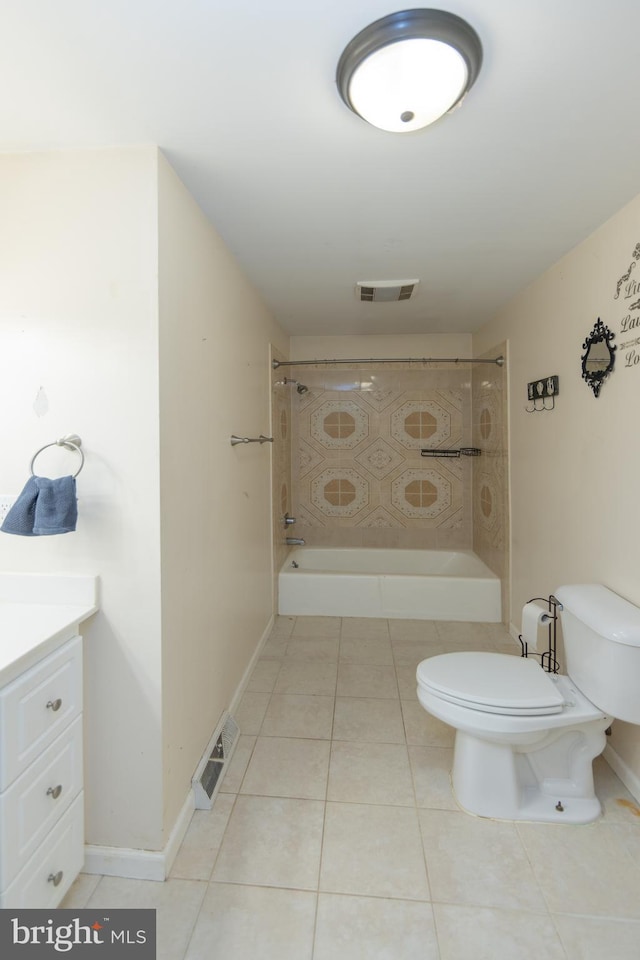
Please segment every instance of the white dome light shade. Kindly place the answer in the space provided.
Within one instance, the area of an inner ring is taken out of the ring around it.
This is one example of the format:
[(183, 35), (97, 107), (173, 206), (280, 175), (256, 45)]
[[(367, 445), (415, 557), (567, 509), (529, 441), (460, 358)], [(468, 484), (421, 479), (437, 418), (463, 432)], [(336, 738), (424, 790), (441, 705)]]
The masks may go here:
[(344, 51), (338, 65), (337, 82), (342, 99), (356, 113), (372, 125), (391, 132), (409, 132), (430, 125), (459, 102), (475, 81), (482, 61), (482, 48), (478, 36), (468, 24), (455, 15), (437, 10), (418, 9), (393, 14), (373, 23), (354, 38)]
[(354, 74), (349, 85), (349, 98), (354, 110), (364, 119), (373, 125), (389, 132), (406, 132), (427, 126), (449, 111), (462, 95), (468, 78), (467, 66), (462, 56), (452, 47), (439, 41), (426, 39), (411, 39), (389, 45), (367, 57)]

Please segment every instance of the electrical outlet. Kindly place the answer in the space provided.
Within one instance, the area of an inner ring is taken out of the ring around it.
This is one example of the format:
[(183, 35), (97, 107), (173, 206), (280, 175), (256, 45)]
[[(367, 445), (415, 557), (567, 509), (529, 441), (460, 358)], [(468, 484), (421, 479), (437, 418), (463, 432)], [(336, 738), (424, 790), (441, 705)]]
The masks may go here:
[(539, 398), (554, 397), (559, 394), (559, 377), (556, 375), (527, 383), (528, 400), (535, 400)]
[(0, 494), (0, 523), (3, 522), (9, 510), (13, 505), (17, 499), (16, 495), (4, 495)]

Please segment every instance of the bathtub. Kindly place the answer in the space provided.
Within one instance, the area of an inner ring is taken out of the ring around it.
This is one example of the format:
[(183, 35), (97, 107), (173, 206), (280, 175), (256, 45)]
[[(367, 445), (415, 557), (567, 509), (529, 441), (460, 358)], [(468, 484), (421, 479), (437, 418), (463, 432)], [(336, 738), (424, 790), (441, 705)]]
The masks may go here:
[(279, 574), (279, 614), (284, 615), (301, 615), (501, 622), (501, 581), (472, 551), (364, 548), (337, 548), (304, 546), (293, 548)]

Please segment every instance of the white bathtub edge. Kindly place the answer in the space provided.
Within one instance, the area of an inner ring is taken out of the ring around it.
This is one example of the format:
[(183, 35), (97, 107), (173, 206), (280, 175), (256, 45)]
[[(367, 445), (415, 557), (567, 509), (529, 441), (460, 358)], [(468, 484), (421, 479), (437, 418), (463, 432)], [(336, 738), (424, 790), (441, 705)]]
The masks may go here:
[(497, 623), (502, 622), (501, 583), (497, 576), (455, 576), (444, 574), (423, 575), (417, 574), (329, 572), (322, 570), (291, 569), (288, 561), (279, 574), (279, 614), (285, 616), (328, 616), (423, 620), (440, 620)]

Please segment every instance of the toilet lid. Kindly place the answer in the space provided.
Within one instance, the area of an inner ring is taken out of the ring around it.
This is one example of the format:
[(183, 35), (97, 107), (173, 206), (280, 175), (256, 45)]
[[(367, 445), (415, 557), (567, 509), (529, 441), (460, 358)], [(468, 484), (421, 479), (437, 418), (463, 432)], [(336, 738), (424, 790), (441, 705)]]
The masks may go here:
[(560, 713), (564, 706), (564, 700), (556, 684), (535, 660), (504, 654), (481, 652), (463, 652), (435, 656), (420, 663), (417, 669), (417, 682), (443, 699), (469, 708), (487, 712), (527, 716)]

